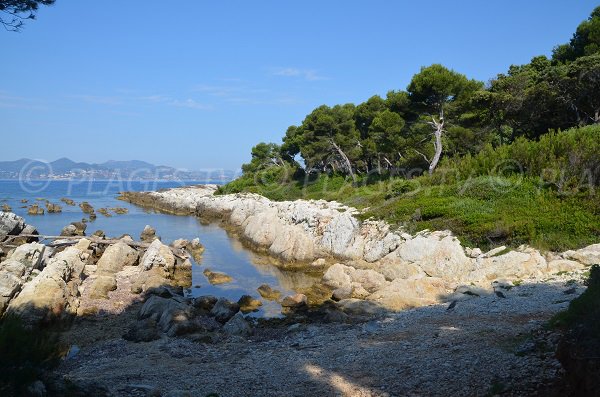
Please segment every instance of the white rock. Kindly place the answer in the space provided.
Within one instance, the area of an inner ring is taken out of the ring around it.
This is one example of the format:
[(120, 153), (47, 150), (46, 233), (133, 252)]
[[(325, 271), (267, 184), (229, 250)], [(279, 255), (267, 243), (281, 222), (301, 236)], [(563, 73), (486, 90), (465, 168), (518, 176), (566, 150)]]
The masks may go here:
[(564, 258), (578, 261), (586, 265), (600, 264), (600, 244), (594, 244), (579, 250), (574, 250), (566, 251), (563, 255)]

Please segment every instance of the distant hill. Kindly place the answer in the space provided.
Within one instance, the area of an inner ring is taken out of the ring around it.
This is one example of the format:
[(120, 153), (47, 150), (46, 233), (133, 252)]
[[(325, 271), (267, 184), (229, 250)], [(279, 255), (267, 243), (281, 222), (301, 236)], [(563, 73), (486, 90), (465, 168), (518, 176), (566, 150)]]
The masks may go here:
[(76, 162), (65, 157), (48, 163), (36, 160), (25, 158), (13, 161), (0, 161), (0, 179), (36, 178), (41, 179), (76, 179), (80, 178), (93, 179), (113, 179), (117, 178), (150, 180), (155, 179), (212, 181), (217, 182), (227, 182), (234, 178), (234, 171), (220, 170), (210, 171), (190, 171), (162, 165), (158, 166), (144, 161), (136, 160), (121, 161), (111, 160), (98, 164), (94, 163)]

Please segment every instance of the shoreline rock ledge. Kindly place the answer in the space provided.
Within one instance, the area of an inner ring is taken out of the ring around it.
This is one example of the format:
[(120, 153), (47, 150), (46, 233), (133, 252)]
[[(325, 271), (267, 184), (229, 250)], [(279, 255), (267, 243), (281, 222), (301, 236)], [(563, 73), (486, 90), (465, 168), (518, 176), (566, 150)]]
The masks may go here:
[(324, 271), (323, 283), (333, 290), (333, 298), (342, 301), (355, 299), (372, 301), (387, 308), (397, 310), (439, 302), (470, 298), (483, 292), (492, 293), (497, 286), (519, 280), (543, 281), (553, 274), (568, 272), (583, 272), (600, 253), (600, 244), (564, 253), (543, 253), (530, 247), (522, 246), (515, 250), (498, 247), (486, 253), (477, 248), (463, 247), (458, 239), (449, 231), (424, 231), (413, 235), (393, 230), (387, 222), (371, 220), (361, 221), (356, 217), (358, 210), (338, 203), (321, 200), (301, 200), (276, 202), (256, 194), (215, 195), (217, 185), (202, 185), (169, 189), (153, 192), (123, 192), (119, 198), (131, 203), (169, 213), (184, 215), (194, 215), (204, 220), (221, 222), (224, 227), (235, 232), (243, 242), (280, 260), (286, 266), (297, 264)]

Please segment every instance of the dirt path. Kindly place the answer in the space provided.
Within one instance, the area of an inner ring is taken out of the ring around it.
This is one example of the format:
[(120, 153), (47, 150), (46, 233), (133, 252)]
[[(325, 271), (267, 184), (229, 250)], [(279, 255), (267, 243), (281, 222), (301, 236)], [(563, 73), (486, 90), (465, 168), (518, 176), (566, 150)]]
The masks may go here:
[(297, 325), (283, 331), (272, 339), (253, 341), (232, 339), (216, 344), (202, 344), (183, 338), (168, 338), (146, 343), (133, 343), (114, 337), (85, 346), (77, 356), (62, 363), (57, 373), (76, 382), (95, 382), (107, 388), (112, 395), (206, 396), (212, 392), (222, 396), (442, 396), (454, 395), (475, 396), (493, 395), (501, 392), (505, 395), (530, 395), (542, 385), (552, 383), (560, 369), (553, 350), (556, 335), (540, 330), (545, 322), (555, 313), (566, 308), (569, 300), (584, 290), (580, 285), (575, 294), (564, 294), (574, 284), (564, 277), (554, 282), (521, 285), (504, 292), (506, 299), (494, 294), (460, 302), (450, 311), (446, 305), (438, 305), (390, 314), (380, 319), (360, 324), (323, 324)]

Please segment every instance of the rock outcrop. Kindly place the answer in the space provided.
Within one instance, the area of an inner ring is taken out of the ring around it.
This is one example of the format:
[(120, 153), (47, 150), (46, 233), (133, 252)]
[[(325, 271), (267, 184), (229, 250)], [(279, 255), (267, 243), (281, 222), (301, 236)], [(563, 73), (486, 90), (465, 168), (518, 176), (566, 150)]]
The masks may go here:
[(17, 294), (19, 293), (24, 283), (28, 281), (35, 271), (39, 272), (46, 247), (38, 243), (29, 243), (17, 247), (7, 259), (0, 263), (0, 316), (4, 313), (9, 301)]
[(0, 243), (9, 240), (15, 244), (21, 244), (28, 242), (37, 241), (37, 237), (30, 237), (30, 235), (37, 235), (38, 233), (34, 226), (26, 224), (23, 218), (13, 213), (0, 211)]
[[(195, 215), (207, 221), (218, 220), (237, 233), (243, 242), (278, 259), (286, 266), (296, 264), (312, 271), (324, 271), (323, 283), (331, 289), (333, 298), (339, 300), (358, 299), (371, 301), (389, 308), (400, 309), (453, 299), (460, 286), (468, 285), (490, 291), (493, 282), (504, 280), (538, 279), (554, 273), (582, 270), (586, 266), (600, 262), (600, 244), (558, 255), (554, 254), (542, 255), (539, 251), (525, 246), (512, 251), (500, 246), (484, 254), (479, 248), (465, 248), (450, 231), (423, 232), (413, 235), (394, 230), (386, 222), (371, 220), (361, 221), (356, 217), (358, 210), (338, 203), (319, 200), (305, 200), (274, 202), (256, 194), (215, 195), (216, 185), (205, 185), (164, 190), (158, 192), (124, 193), (121, 199), (171, 213)], [(326, 264), (338, 262), (327, 269)]]
[(76, 292), (82, 280), (82, 274), (89, 255), (87, 251), (90, 241), (83, 239), (75, 246), (67, 248), (50, 259), (39, 275), (25, 285), (20, 293), (9, 303), (7, 311), (20, 315), (26, 323), (32, 324), (55, 317), (60, 317), (67, 314), (75, 314), (79, 303)]

